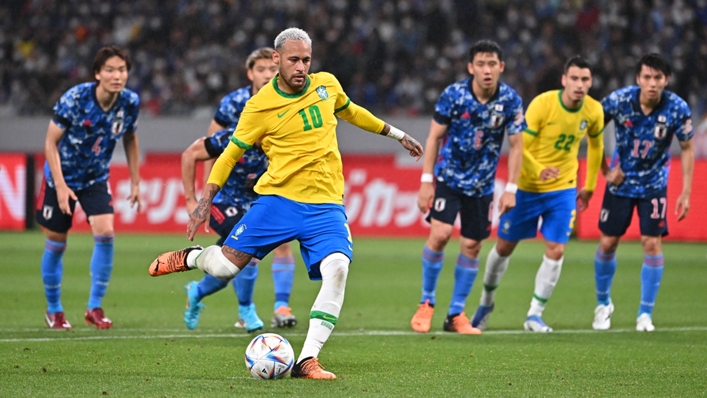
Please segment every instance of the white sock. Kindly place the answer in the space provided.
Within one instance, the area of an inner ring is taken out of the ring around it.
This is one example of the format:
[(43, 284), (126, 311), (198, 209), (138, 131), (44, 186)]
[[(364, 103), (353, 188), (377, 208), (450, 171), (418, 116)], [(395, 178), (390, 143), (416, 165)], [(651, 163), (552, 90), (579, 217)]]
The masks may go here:
[(328, 256), (321, 262), (320, 269), (322, 276), (322, 286), (311, 310), (309, 328), (307, 336), (297, 362), (309, 357), (317, 357), (323, 345), (329, 337), (338, 319), (343, 304), (346, 282), (350, 260), (344, 254), (336, 252)]
[(530, 308), (528, 312), (528, 316), (536, 315), (541, 316), (548, 299), (550, 298), (555, 287), (559, 279), (564, 257), (562, 257), (558, 260), (550, 260), (547, 256), (543, 256), (543, 261), (536, 275), (535, 288)]
[(499, 284), (508, 267), (510, 256), (504, 257), (499, 255), (494, 244), (487, 257), (485, 266), (484, 285), (482, 292), (480, 304), (486, 306), (491, 306), (494, 302), (495, 291)]
[(189, 252), (187, 256), (187, 266), (191, 268), (197, 268), (215, 277), (225, 279), (232, 279), (240, 270), (238, 267), (225, 257), (220, 246), (213, 245), (207, 247), (203, 250), (195, 249)]

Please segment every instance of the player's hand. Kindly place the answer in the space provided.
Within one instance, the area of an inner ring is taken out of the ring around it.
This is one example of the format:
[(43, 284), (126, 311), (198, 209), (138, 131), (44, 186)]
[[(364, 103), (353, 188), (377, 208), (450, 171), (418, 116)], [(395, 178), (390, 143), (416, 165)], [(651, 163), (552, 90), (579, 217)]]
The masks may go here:
[(677, 200), (675, 213), (678, 217), (678, 221), (683, 220), (687, 215), (689, 211), (690, 206), (689, 199), (689, 194), (682, 193)]
[(130, 204), (131, 208), (136, 206), (137, 204), (137, 212), (140, 213), (142, 209), (142, 203), (139, 192), (139, 183), (137, 184), (132, 184), (131, 188), (131, 192), (128, 198), (127, 198)]
[(72, 189), (65, 185), (62, 186), (56, 185), (57, 199), (59, 206), (60, 211), (64, 214), (72, 215), (71, 208), (69, 203), (69, 199), (73, 199), (74, 201), (78, 200), (76, 195)]
[(577, 194), (577, 212), (580, 213), (584, 211), (588, 208), (588, 204), (593, 195), (593, 191), (588, 191), (584, 189), (581, 189)]
[(432, 204), (434, 197), (435, 189), (433, 183), (423, 182), (418, 193), (418, 197), (417, 204), (420, 211), (424, 214), (428, 212)]
[(618, 185), (622, 184), (625, 178), (625, 174), (624, 173), (619, 166), (616, 166), (606, 173), (605, 178), (607, 182), (615, 186), (620, 186)]
[(188, 214), (190, 214), (191, 215), (194, 211), (198, 204), (198, 203), (195, 197), (189, 197), (191, 198), (186, 198), (186, 207)]
[(546, 168), (542, 170), (539, 176), (540, 180), (544, 182), (551, 179), (555, 179), (559, 177), (560, 173), (560, 169), (555, 167), (546, 167)]
[(405, 133), (405, 136), (399, 141), (409, 152), (410, 156), (415, 157), (418, 162), (422, 156), (424, 152), (423, 147), (420, 143), (409, 135)]
[(194, 210), (190, 215), (189, 221), (187, 227), (187, 238), (192, 241), (200, 225), (205, 223), (205, 231), (209, 233), (209, 224), (210, 214), (211, 200), (204, 197), (202, 197), (199, 202), (197, 206)]
[(499, 216), (500, 216), (508, 212), (516, 206), (516, 194), (509, 192), (504, 192), (499, 201), (498, 210), (499, 208)]

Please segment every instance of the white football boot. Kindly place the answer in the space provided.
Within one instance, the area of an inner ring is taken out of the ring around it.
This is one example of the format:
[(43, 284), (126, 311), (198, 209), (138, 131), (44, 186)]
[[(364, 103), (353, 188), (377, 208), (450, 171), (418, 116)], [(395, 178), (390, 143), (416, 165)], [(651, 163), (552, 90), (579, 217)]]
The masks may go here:
[(640, 331), (651, 332), (655, 330), (655, 328), (653, 324), (652, 325), (652, 320), (649, 314), (645, 313), (642, 313), (637, 319), (636, 331)]
[(614, 306), (612, 302), (607, 305), (598, 305), (594, 311), (595, 315), (594, 320), (592, 326), (594, 330), (608, 330), (611, 325), (611, 316), (614, 311)]

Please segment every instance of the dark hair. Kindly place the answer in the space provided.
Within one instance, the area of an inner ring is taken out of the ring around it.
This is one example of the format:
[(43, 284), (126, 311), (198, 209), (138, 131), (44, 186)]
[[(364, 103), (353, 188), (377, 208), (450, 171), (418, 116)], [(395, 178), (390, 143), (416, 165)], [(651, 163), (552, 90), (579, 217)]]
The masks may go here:
[(481, 53), (494, 53), (498, 55), (499, 61), (503, 61), (503, 50), (497, 42), (490, 40), (479, 40), (470, 47), (469, 54), (469, 62), (473, 62), (476, 54)]
[(577, 67), (581, 69), (589, 69), (591, 73), (591, 67), (588, 61), (587, 61), (582, 57), (578, 55), (577, 55), (570, 57), (565, 64), (564, 69), (564, 74), (567, 74), (568, 70), (573, 66)]
[(107, 46), (98, 50), (95, 57), (93, 61), (93, 70), (94, 74), (99, 73), (101, 69), (109, 58), (116, 56), (124, 60), (127, 66), (127, 70), (130, 71), (131, 67), (131, 63), (130, 59), (125, 50), (115, 46)]
[(637, 77), (640, 73), (643, 65), (653, 69), (661, 71), (666, 77), (670, 77), (672, 72), (671, 66), (668, 61), (665, 57), (658, 53), (649, 53), (642, 56), (636, 64), (635, 69), (635, 73)]
[(255, 50), (247, 57), (245, 66), (249, 70), (253, 68), (257, 60), (263, 59), (267, 59), (272, 60), (273, 49), (269, 47), (262, 47)]

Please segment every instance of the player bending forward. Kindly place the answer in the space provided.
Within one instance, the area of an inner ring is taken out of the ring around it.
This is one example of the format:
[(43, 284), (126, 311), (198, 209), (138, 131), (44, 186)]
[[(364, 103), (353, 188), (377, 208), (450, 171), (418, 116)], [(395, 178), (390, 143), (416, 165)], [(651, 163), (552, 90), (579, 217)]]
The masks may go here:
[(247, 103), (230, 144), (217, 160), (198, 206), (191, 215), (186, 236), (191, 240), (199, 226), (208, 220), (212, 200), (226, 180), (236, 162), (257, 140), (262, 140), (262, 148), (270, 160), (267, 172), (258, 181), (255, 191), (261, 195), (231, 232), (223, 246), (193, 247), (160, 255), (149, 267), (150, 274), (156, 276), (198, 268), (216, 277), (232, 278), (254, 258), (262, 258), (277, 246), (294, 239), (299, 240), (304, 261), (311, 279), (323, 281), (311, 311), (309, 330), (302, 350), (292, 372), (292, 378), (335, 379), (336, 375), (323, 369), (316, 358), (336, 324), (342, 307), (349, 264), (352, 258), (353, 246), (343, 204), (344, 183), (341, 159), (336, 138), (337, 116), (363, 129), (395, 138), (418, 160), (423, 154), (423, 147), (408, 135), (384, 122), (350, 101), (334, 76), (324, 72), (307, 75), (312, 59), (311, 39), (302, 29), (289, 28), (279, 34), (275, 40), (273, 59), (279, 64), (279, 74)]

